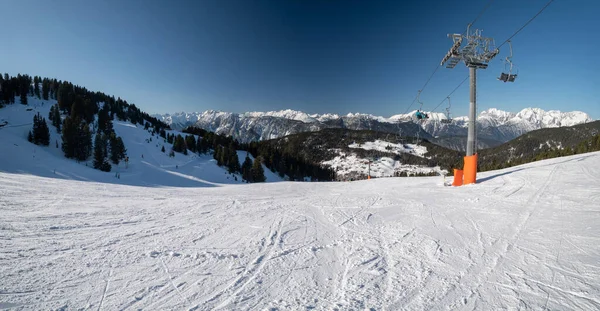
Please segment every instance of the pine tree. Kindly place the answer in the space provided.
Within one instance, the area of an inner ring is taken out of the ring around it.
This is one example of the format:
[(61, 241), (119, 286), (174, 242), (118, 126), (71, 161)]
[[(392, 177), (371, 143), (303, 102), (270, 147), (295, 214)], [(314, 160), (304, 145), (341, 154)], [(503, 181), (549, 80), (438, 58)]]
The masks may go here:
[(23, 105), (28, 105), (27, 93), (22, 93), (20, 96), (20, 103)]
[(34, 95), (39, 99), (41, 98), (40, 94), (40, 90), (39, 85), (41, 79), (40, 78), (36, 76), (35, 78), (34, 76)]
[(26, 105), (28, 104), (28, 95), (30, 87), (31, 81), (29, 76), (25, 75), (19, 75), (21, 74), (17, 75), (17, 81), (19, 88), (19, 93), (21, 104)]
[(202, 138), (198, 144), (198, 148), (201, 153), (208, 153), (211, 145), (210, 141), (208, 137), (208, 136), (213, 133), (210, 132), (205, 135)]
[(226, 166), (228, 165), (229, 155), (229, 149), (223, 146), (219, 146), (219, 148), (221, 151), (219, 157), (220, 158), (219, 160), (221, 164), (222, 165)]
[(186, 147), (184, 138), (179, 133), (175, 138), (173, 144), (173, 150), (176, 152), (187, 154), (187, 149)]
[(266, 176), (265, 178), (263, 167), (262, 169), (262, 164), (259, 158), (255, 158), (253, 163), (252, 166), (251, 173), (253, 181), (254, 182), (262, 182), (266, 181)]
[(34, 144), (38, 144), (38, 140), (37, 137), (39, 134), (40, 121), (39, 120), (39, 111), (33, 118), (32, 137), (32, 141)]
[(213, 158), (217, 161), (217, 165), (220, 166), (222, 165), (221, 158), (221, 148), (222, 147), (218, 146), (214, 149), (213, 156)]
[(70, 158), (75, 158), (75, 151), (77, 143), (76, 140), (77, 128), (77, 124), (76, 120), (72, 119), (71, 117), (67, 116), (63, 122), (62, 137), (62, 150), (64, 153), (65, 157)]
[(42, 97), (44, 100), (48, 100), (49, 98), (49, 83), (48, 79), (44, 78), (42, 82)]
[(247, 153), (244, 161), (241, 168), (242, 174), (242, 178), (248, 182), (253, 182), (252, 173), (252, 165), (253, 165), (252, 161)]
[(110, 158), (113, 163), (118, 165), (120, 160), (124, 159), (126, 156), (126, 150), (123, 142), (121, 138), (122, 137), (115, 136), (117, 135), (113, 132), (110, 137)]
[(196, 148), (198, 153), (204, 153), (203, 149), (202, 148), (202, 139), (199, 135), (196, 142)]
[(52, 125), (56, 127), (57, 131), (57, 133), (60, 133), (61, 127), (61, 123), (60, 110), (59, 110), (57, 105), (53, 105), (50, 110), (49, 115), (49, 120), (51, 121)]
[(40, 144), (48, 147), (50, 137), (49, 130), (45, 120), (38, 112), (33, 118), (32, 141), (35, 145)]
[(109, 130), (107, 134), (107, 123), (110, 122), (110, 118), (108, 109), (108, 105), (104, 105), (103, 109), (100, 109), (98, 113), (98, 129), (108, 135), (109, 135), (110, 131)]
[(230, 173), (235, 173), (240, 172), (241, 169), (238, 157), (236, 153), (231, 153), (227, 166)]
[[(106, 152), (105, 154), (106, 146), (106, 139), (102, 133), (103, 132), (97, 132), (94, 143), (94, 159), (93, 166), (95, 169), (99, 169), (103, 171), (110, 171), (110, 165), (106, 159)], [(108, 167), (108, 170), (105, 169)]]
[(161, 149), (161, 152), (165, 153), (165, 149), (164, 144)]
[(567, 146), (564, 150), (564, 153), (563, 154), (567, 156), (569, 155), (573, 155), (573, 151), (569, 145), (568, 148)]
[(73, 103), (70, 108), (70, 113), (71, 117), (75, 118), (79, 118), (83, 120), (85, 120), (85, 107), (83, 99), (78, 96), (75, 96)]
[(112, 120), (113, 120), (111, 116), (109, 114), (109, 116), (105, 123), (105, 127), (104, 132), (105, 134), (110, 136), (112, 132), (113, 133), (114, 133), (114, 129)]
[(186, 135), (185, 140), (185, 141), (187, 148), (188, 149), (192, 152), (197, 152), (196, 141), (194, 135)]
[(91, 154), (92, 146), (92, 134), (87, 123), (83, 121), (81, 121), (78, 130), (78, 136), (77, 134), (79, 146), (77, 150), (76, 159), (80, 161), (84, 161), (88, 159)]
[(173, 137), (173, 139), (171, 141), (173, 145), (172, 148), (173, 151), (177, 152), (181, 152), (180, 147), (181, 149), (179, 141), (175, 138), (177, 137)]
[(33, 136), (32, 131), (29, 131), (28, 134), (27, 140), (32, 143), (33, 143)]
[(58, 87), (55, 94), (59, 108), (63, 111), (67, 111), (71, 106), (72, 104), (70, 98), (70, 89), (66, 83), (61, 83)]
[(4, 97), (5, 99), (4, 91), (3, 91), (5, 87), (4, 80), (1, 74), (0, 75), (0, 108), (2, 108), (4, 103)]
[(66, 158), (74, 158), (79, 161), (85, 161), (90, 155), (92, 148), (92, 141), (91, 137), (92, 135), (88, 125), (80, 119), (67, 116), (63, 122), (62, 139), (63, 140), (62, 149)]
[(50, 137), (49, 129), (47, 125), (46, 120), (40, 116), (41, 120), (39, 127), (39, 131), (38, 140), (41, 145), (47, 146), (49, 145)]
[(229, 173), (235, 173), (240, 172), (241, 169), (237, 153), (233, 144), (230, 144), (228, 150), (229, 148), (229, 153), (228, 151), (229, 156), (227, 160), (227, 165)]
[(49, 120), (53, 120), (54, 118), (54, 110), (55, 106), (53, 106), (55, 105), (51, 106), (48, 117)]
[(588, 146), (587, 141), (583, 141), (579, 143), (576, 148), (575, 153), (578, 154), (584, 153), (588, 152)]
[(54, 115), (52, 119), (51, 119), (53, 124), (56, 128), (57, 129), (57, 133), (60, 133), (61, 131), (61, 118), (60, 111), (57, 105), (52, 106), (55, 107), (54, 111)]

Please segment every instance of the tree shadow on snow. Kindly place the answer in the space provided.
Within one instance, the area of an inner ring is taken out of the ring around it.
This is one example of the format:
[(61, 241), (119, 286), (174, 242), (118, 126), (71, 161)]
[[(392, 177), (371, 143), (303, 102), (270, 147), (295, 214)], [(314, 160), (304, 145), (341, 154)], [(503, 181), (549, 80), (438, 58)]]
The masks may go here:
[(527, 169), (525, 168), (521, 168), (517, 169), (500, 173), (486, 177), (477, 179), (477, 183), (482, 183), (490, 180), (495, 178), (507, 175), (520, 171)]
[(0, 169), (0, 173), (19, 175), (24, 175), (35, 176), (43, 178), (67, 180), (82, 182), (99, 183), (132, 186), (156, 188), (168, 187), (191, 188), (219, 187), (226, 185), (201, 179), (197, 177), (176, 172), (165, 170), (152, 172), (151, 171), (132, 173), (126, 172), (114, 173), (106, 173), (90, 168), (86, 170), (79, 167), (77, 171), (62, 167), (56, 169), (38, 168), (32, 169)]

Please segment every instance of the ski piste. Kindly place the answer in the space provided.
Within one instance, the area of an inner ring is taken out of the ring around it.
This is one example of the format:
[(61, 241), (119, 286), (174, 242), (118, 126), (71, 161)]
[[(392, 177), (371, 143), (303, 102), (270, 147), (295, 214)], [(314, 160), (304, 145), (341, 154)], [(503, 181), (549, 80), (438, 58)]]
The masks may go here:
[[(60, 156), (55, 147), (35, 147), (25, 139), (30, 126), (0, 128), (0, 139), (8, 151), (0, 153), (0, 272), (2, 279), (0, 302), (2, 308), (46, 310), (57, 309), (162, 309), (226, 310), (237, 309), (322, 310), (379, 309), (398, 310), (461, 309), (576, 309), (591, 310), (600, 308), (599, 247), (600, 152), (596, 152), (535, 162), (502, 170), (479, 173), (478, 183), (461, 187), (444, 187), (443, 177), (380, 178), (349, 182), (326, 182), (312, 183), (279, 181), (259, 184), (241, 184), (227, 178), (226, 172), (207, 159), (178, 156), (162, 162), (160, 148), (145, 141), (147, 132), (128, 123), (114, 124), (130, 149), (129, 171), (122, 170), (120, 179)], [(9, 126), (20, 122), (11, 116)]]

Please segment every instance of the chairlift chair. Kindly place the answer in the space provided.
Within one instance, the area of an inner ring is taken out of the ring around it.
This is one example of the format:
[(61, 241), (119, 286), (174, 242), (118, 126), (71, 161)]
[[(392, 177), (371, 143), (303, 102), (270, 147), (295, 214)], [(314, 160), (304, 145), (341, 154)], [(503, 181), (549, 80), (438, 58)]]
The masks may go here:
[(429, 117), (429, 115), (419, 110), (417, 110), (417, 112), (415, 114), (418, 120), (422, 120), (430, 118)]
[(441, 119), (441, 123), (445, 124), (449, 124), (452, 123), (452, 120), (450, 112), (451, 103), (450, 102), (450, 98), (449, 96), (447, 97), (448, 101), (448, 107), (446, 109), (446, 117), (445, 119)]
[[(423, 104), (420, 100), (421, 89), (420, 91), (419, 89), (418, 94), (416, 99), (420, 106), (415, 115), (418, 121), (422, 121), (429, 118), (429, 115), (421, 111)], [(420, 135), (421, 129), (421, 125), (418, 125), (419, 128), (416, 134), (416, 139), (414, 144), (417, 145), (419, 145)]]
[(428, 119), (429, 117), (429, 115), (421, 111), (423, 104), (423, 102), (421, 102), (419, 97), (420, 97), (421, 90), (419, 90), (417, 97), (417, 101), (420, 105), (415, 114), (417, 120), (421, 120)]
[(504, 65), (504, 72), (501, 73), (500, 77), (498, 77), (498, 80), (505, 82), (514, 82), (518, 74), (518, 69), (514, 65), (512, 62), (512, 55), (513, 57), (512, 46), (510, 40), (506, 42), (508, 42), (510, 50), (510, 55), (505, 58)]

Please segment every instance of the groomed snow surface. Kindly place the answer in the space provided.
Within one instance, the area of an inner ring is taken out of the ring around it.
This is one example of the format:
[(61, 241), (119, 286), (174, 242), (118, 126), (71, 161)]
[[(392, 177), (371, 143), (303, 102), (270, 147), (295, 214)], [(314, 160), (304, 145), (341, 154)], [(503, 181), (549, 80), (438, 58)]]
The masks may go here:
[(173, 159), (159, 151), (162, 140), (147, 142), (150, 133), (125, 122), (115, 122), (115, 130), (124, 139), (130, 158), (129, 168), (113, 167), (113, 172), (104, 173), (63, 158), (54, 144), (58, 137), (53, 127), (50, 147), (37, 147), (24, 140), (30, 124), (36, 109), (46, 116), (50, 105), (30, 101), (35, 109), (17, 104), (0, 109), (0, 120), (8, 122), (0, 132), (0, 309), (25, 310), (397, 310), (495, 310), (503, 309), (600, 310), (600, 152), (536, 162), (498, 171), (479, 173), (477, 185), (445, 188), (442, 177), (381, 178), (351, 182), (306, 183), (280, 181), (275, 174), (266, 176), (272, 183), (242, 184), (207, 157), (177, 155)]
[(479, 174), (479, 184), (455, 188), (441, 186), (441, 177), (385, 178), (351, 182), (312, 183), (286, 182), (194, 188), (141, 187), (40, 177), (24, 174), (0, 173), (0, 307), (20, 310), (81, 309), (210, 310), (357, 310), (506, 309), (597, 310), (600, 306), (600, 153), (591, 153)]

